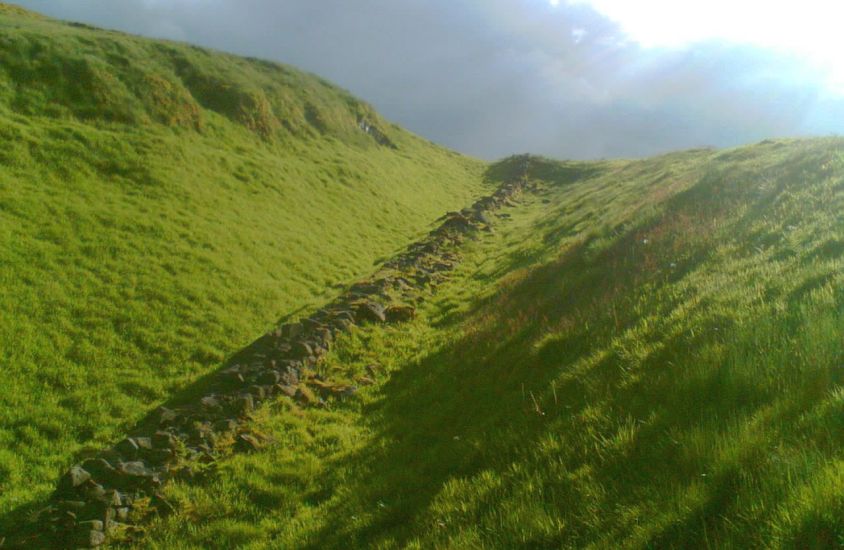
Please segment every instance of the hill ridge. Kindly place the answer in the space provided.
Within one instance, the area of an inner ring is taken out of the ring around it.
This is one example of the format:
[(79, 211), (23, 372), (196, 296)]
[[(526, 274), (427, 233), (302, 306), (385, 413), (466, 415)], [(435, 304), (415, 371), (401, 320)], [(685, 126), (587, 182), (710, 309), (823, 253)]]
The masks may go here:
[(215, 132), (216, 117), (221, 117), (240, 126), (261, 140), (287, 142), (292, 138), (317, 138), (325, 135), (362, 146), (375, 145), (397, 148), (393, 137), (396, 127), (385, 121), (370, 105), (322, 78), (277, 62), (239, 56), (187, 44), (145, 38), (77, 23), (61, 23), (10, 4), (0, 4), (0, 29), (4, 30), (0, 46), (0, 76), (6, 74), (13, 85), (6, 88), (0, 87), (0, 103), (19, 113), (60, 118), (72, 117), (89, 123), (143, 125), (160, 124), (171, 128), (204, 133)]

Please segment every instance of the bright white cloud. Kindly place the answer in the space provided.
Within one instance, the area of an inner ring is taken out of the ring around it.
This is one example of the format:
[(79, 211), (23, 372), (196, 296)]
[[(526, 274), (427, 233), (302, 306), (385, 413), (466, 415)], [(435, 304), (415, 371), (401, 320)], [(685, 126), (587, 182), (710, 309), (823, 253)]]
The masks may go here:
[(844, 33), (841, 28), (844, 17), (844, 4), (827, 0), (803, 0), (799, 2), (763, 0), (709, 0), (703, 1), (659, 0), (569, 0), (569, 4), (588, 4), (617, 23), (630, 38), (645, 47), (680, 47), (709, 40), (721, 40), (734, 43), (754, 45), (800, 56), (828, 73), (830, 87), (844, 94)]

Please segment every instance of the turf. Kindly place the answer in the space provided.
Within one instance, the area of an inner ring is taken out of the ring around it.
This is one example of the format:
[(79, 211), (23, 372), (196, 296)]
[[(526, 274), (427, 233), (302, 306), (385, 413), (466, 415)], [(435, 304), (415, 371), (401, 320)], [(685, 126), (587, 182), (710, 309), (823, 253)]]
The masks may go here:
[(88, 450), (109, 445), (155, 406), (213, 369), (280, 318), (322, 302), (425, 230), (436, 217), (467, 202), (483, 191), (482, 163), (449, 152), (392, 125), (350, 94), (293, 68), (52, 21), (4, 6), (0, 11), (0, 287), (0, 519), (1, 533), (20, 517), (9, 512), (35, 507), (50, 491), (60, 471)]
[[(321, 368), (334, 381), (375, 379), (351, 398), (331, 400), (325, 408), (302, 408), (283, 400), (261, 411), (255, 422), (276, 444), (260, 452), (223, 459), (202, 479), (167, 486), (178, 513), (155, 521), (136, 545), (145, 548), (836, 548), (844, 546), (844, 325), (842, 259), (844, 252), (844, 140), (772, 140), (728, 151), (696, 150), (644, 160), (573, 163), (533, 157), (529, 176), (538, 188), (465, 247), (463, 264), (408, 324), (358, 328), (340, 339)], [(488, 166), (445, 150), (385, 122), (370, 107), (328, 83), (286, 66), (57, 22), (0, 3), (0, 369), (0, 533), (7, 533), (47, 496), (60, 471), (91, 450), (108, 446), (160, 402), (186, 389), (278, 319), (314, 309), (425, 231), (447, 210), (458, 209), (517, 172), (517, 159)]]
[(206, 482), (174, 485), (169, 492), (184, 512), (152, 525), (142, 548), (200, 548), (217, 545), (244, 548), (838, 548), (844, 541), (844, 481), (841, 262), (844, 140), (775, 141), (729, 151), (694, 151), (642, 161), (587, 164), (534, 160), (532, 176), (542, 189), (497, 223), (497, 231), (471, 243), (462, 268), (412, 322), (397, 328), (360, 328), (338, 345), (325, 367), (326, 375), (351, 379), (376, 364), (377, 384), (363, 389), (356, 400), (332, 402), (329, 410), (302, 410), (282, 402), (258, 423), (278, 441), (272, 450), (228, 459)]

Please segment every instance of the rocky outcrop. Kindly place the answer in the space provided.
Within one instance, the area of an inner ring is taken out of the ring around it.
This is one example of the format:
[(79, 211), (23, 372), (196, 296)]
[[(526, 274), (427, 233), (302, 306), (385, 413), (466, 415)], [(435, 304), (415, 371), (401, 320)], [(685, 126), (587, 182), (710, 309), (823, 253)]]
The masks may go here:
[[(306, 406), (321, 406), (332, 396), (344, 398), (355, 394), (356, 386), (334, 384), (317, 374), (317, 366), (339, 334), (358, 324), (405, 322), (414, 318), (416, 305), (460, 262), (459, 244), (472, 233), (491, 229), (491, 213), (512, 203), (529, 183), (525, 175), (503, 184), (494, 194), (481, 199), (465, 210), (447, 214), (436, 229), (388, 262), (368, 280), (355, 283), (342, 296), (305, 318), (278, 326), (237, 355), (230, 365), (216, 373), (196, 398), (157, 410), (153, 417), (116, 445), (71, 467), (59, 481), (48, 507), (40, 513), (36, 530), (45, 547), (97, 547), (112, 537), (125, 538), (151, 513), (170, 513), (174, 507), (161, 495), (161, 485), (176, 477), (190, 477), (228, 452), (255, 452), (267, 442), (250, 428), (250, 415), (266, 401), (280, 398), (293, 399)], [(30, 547), (38, 545), (33, 538), (26, 543)], [(522, 160), (526, 174), (528, 158)]]

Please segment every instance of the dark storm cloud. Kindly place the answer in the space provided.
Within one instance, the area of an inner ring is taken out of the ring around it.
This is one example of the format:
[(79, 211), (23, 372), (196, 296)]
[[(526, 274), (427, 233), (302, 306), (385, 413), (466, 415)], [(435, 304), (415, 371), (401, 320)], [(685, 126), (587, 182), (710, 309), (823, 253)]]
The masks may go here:
[(489, 158), (525, 151), (576, 158), (646, 155), (673, 149), (710, 145), (727, 146), (778, 135), (840, 132), (844, 102), (822, 95), (819, 77), (794, 60), (750, 48), (707, 44), (683, 51), (648, 51), (625, 41), (613, 24), (584, 5), (551, 8), (542, 0), (174, 0), (23, 0), (19, 4), (50, 15), (151, 36), (183, 40), (232, 52), (291, 63), (332, 80), (375, 105), (387, 117), (428, 138), (467, 153)]

